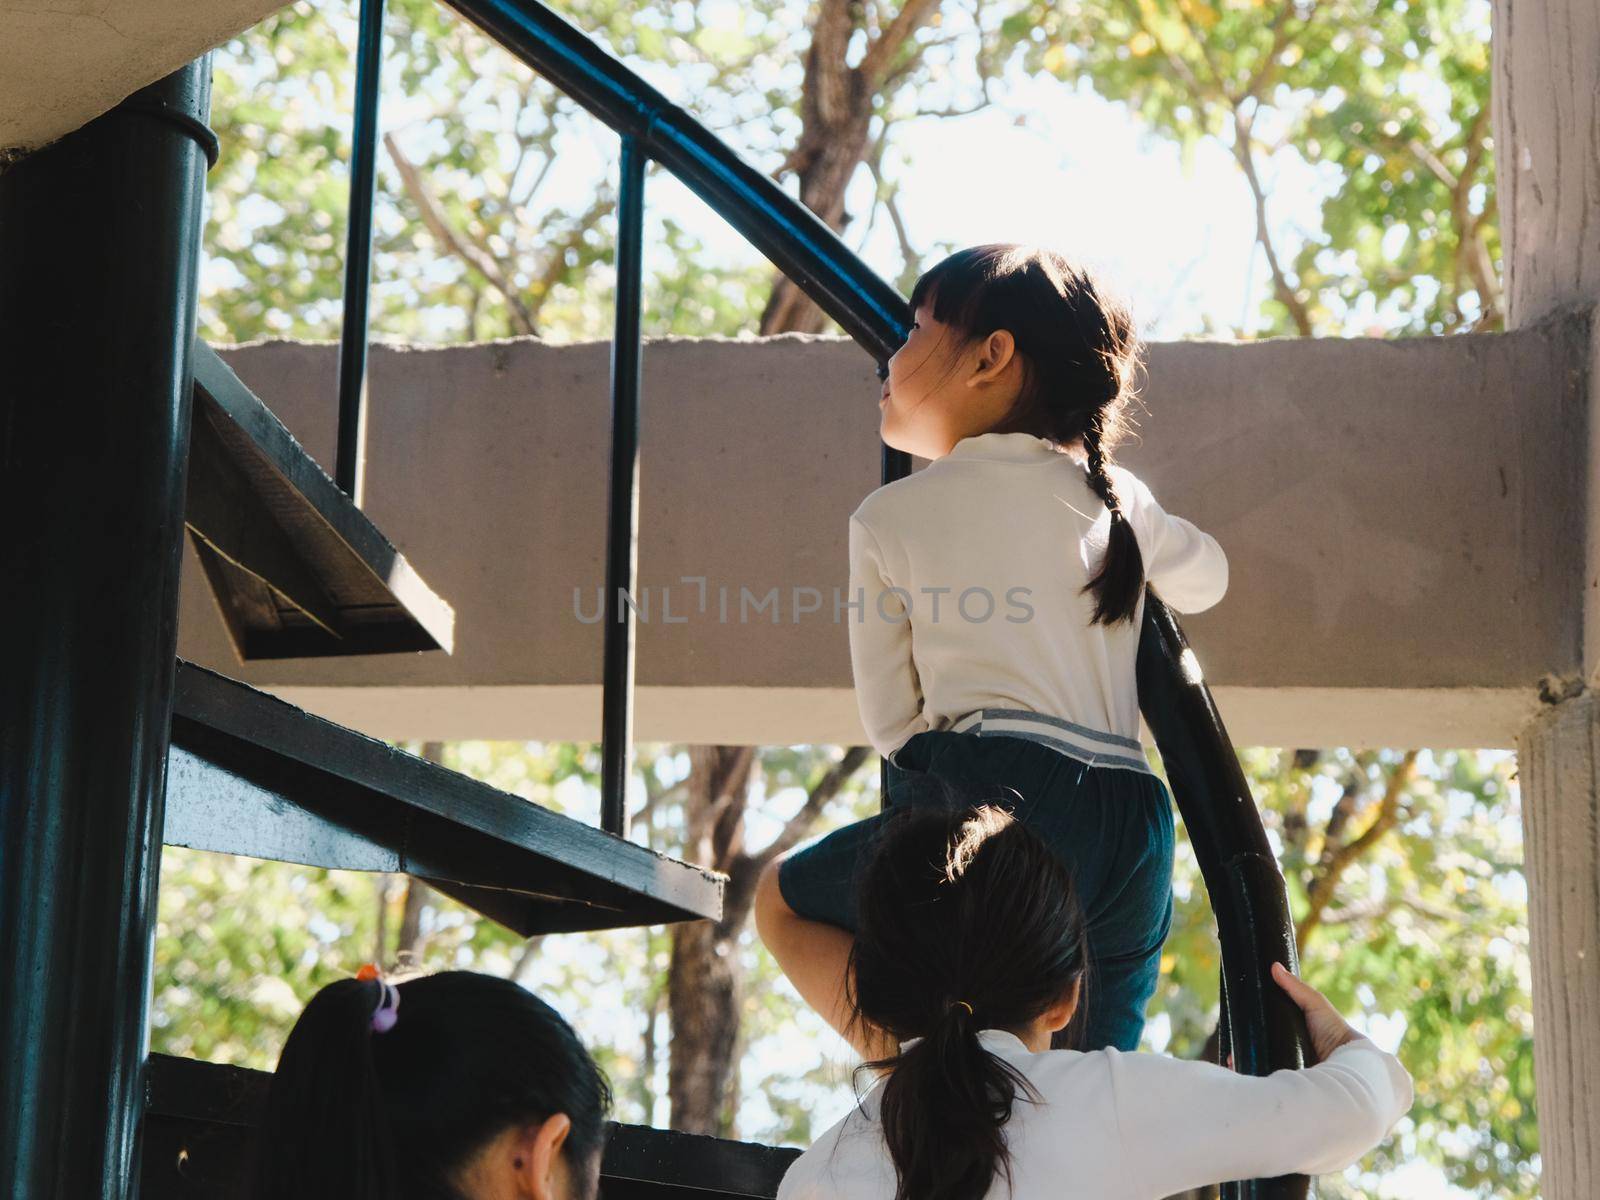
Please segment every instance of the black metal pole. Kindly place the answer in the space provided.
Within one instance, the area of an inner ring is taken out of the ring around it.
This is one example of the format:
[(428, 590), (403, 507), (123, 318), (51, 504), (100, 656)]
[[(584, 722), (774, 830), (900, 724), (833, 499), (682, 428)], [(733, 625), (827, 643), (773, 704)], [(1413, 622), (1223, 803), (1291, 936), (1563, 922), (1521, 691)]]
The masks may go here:
[(603, 683), (602, 782), (602, 828), (627, 837), (626, 787), (630, 771), (635, 671), (635, 632), (632, 613), (623, 596), (636, 597), (641, 355), (642, 260), (645, 156), (635, 137), (622, 136), (616, 264), (615, 322), (611, 356), (612, 414), (612, 448), (608, 520)]
[(381, 87), (382, 41), (385, 0), (361, 0), (360, 8), (345, 269), (344, 301), (339, 372), (339, 420), (334, 478), (339, 487), (359, 505), (364, 490), (369, 312), (374, 198)]
[[(1198, 665), (1171, 611), (1152, 593), (1147, 594), (1137, 661), (1137, 684), (1141, 710), (1161, 754), (1171, 789), (1203, 875), (1218, 926), (1222, 959), (1223, 1045), (1234, 1057), (1235, 1070), (1259, 1076), (1304, 1065), (1311, 1049), (1303, 1015), (1270, 977), (1274, 960), (1297, 972), (1297, 950), (1285, 886), (1249, 787)], [(1309, 1180), (1302, 1175), (1224, 1183), (1224, 1200), (1299, 1200), (1309, 1194)]]
[(0, 549), (0, 879), (0, 1195), (37, 1200), (123, 1200), (133, 1195), (174, 668), (204, 175), (216, 142), (207, 129), (211, 65), (203, 57), (0, 175), (0, 500), (11, 519)]

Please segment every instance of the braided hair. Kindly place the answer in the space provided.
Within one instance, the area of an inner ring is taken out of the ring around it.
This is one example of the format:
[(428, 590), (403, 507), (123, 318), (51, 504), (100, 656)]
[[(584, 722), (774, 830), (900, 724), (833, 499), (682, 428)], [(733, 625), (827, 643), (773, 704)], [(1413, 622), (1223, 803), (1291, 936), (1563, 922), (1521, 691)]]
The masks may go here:
[(1134, 619), (1143, 590), (1144, 571), (1141, 553), (1109, 472), (1115, 447), (1123, 435), (1141, 348), (1131, 311), (1084, 267), (1051, 250), (1011, 244), (987, 244), (956, 251), (920, 276), (909, 299), (913, 311), (928, 303), (934, 319), (951, 327), (970, 345), (1003, 328), (1012, 334), (1024, 382), (1013, 406), (990, 432), (1026, 432), (1064, 447), (1082, 446), (1090, 486), (1108, 510), (1110, 526), (1104, 558), (1084, 589), (1094, 596), (1094, 622), (1110, 625)]

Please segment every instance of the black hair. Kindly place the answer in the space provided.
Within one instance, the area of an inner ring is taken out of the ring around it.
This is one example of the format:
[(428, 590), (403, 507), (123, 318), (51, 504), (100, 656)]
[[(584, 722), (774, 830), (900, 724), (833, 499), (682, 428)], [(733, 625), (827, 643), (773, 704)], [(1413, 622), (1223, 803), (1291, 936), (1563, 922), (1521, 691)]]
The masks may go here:
[(1084, 589), (1095, 596), (1094, 622), (1108, 624), (1133, 620), (1144, 585), (1142, 556), (1108, 471), (1115, 445), (1124, 433), (1141, 347), (1131, 310), (1086, 268), (1051, 250), (1012, 244), (985, 244), (956, 251), (919, 277), (909, 299), (913, 313), (926, 302), (934, 319), (955, 329), (967, 346), (999, 330), (1010, 331), (1023, 372), (1023, 386), (1012, 408), (990, 432), (1028, 432), (1064, 447), (1083, 446), (1090, 485), (1110, 513), (1110, 530), (1104, 559)]
[(564, 1114), (572, 1121), (562, 1152), (580, 1176), (591, 1172), (603, 1145), (611, 1096), (609, 1084), (568, 1023), (553, 1008), (513, 981), (460, 970), (400, 982), (397, 1019), (388, 1031), (374, 1032), (371, 1018), (384, 998), (384, 982), (349, 978), (327, 985), (309, 1001), (284, 1044), (260, 1129), (252, 1200), (464, 1200), (454, 1182), (474, 1153), (507, 1129)]
[(865, 1066), (889, 1072), (882, 1085), (880, 1122), (897, 1177), (895, 1200), (981, 1200), (998, 1174), (1012, 1180), (1004, 1129), (1020, 1096), (1036, 1103), (1039, 1095), (1016, 1069), (979, 1043), (980, 1029), (1021, 1029), (1066, 998), (1082, 982), (1088, 949), (1083, 919), (1066, 867), (1037, 835), (998, 804), (949, 808), (916, 804), (892, 809), (859, 883), (859, 919), (846, 984), (852, 1019), (859, 1028), (873, 1026), (900, 1042), (921, 1039), (907, 1049)]

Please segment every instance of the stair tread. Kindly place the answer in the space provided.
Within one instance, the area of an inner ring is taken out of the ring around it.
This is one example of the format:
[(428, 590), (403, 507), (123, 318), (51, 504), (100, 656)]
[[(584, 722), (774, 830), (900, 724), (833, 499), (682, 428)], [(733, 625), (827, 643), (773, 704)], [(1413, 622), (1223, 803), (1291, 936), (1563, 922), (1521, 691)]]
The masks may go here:
[(339, 869), (404, 872), (424, 879), (524, 936), (720, 917), (725, 876), (661, 854), (318, 717), (265, 692), (180, 660), (175, 684), (165, 838), (168, 844)]
[(454, 613), (378, 528), (330, 478), (270, 410), (210, 347), (197, 340), (194, 347), (195, 394), (186, 524), (239, 660), (358, 655), (452, 649)]

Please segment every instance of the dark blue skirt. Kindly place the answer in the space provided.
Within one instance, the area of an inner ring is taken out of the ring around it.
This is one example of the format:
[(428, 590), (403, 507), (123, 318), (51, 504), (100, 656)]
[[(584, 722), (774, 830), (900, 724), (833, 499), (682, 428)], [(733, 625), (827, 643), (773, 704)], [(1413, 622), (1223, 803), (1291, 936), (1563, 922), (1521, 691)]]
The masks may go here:
[[(973, 787), (977, 801), (1003, 804), (1034, 830), (1057, 852), (1071, 873), (1087, 921), (1090, 958), (1079, 1019), (1074, 1019), (1070, 1044), (1087, 1051), (1112, 1046), (1127, 1052), (1137, 1048), (1145, 1021), (1145, 1008), (1158, 983), (1161, 948), (1171, 930), (1174, 826), (1171, 798), (1158, 777), (1127, 768), (1093, 767), (1032, 740), (1000, 734), (926, 731), (904, 742), (889, 765), (889, 808), (928, 794), (905, 786), (920, 771)], [(778, 880), (784, 900), (797, 915), (854, 931), (856, 927), (856, 881), (864, 856), (884, 817), (877, 814), (805, 844), (783, 861)]]

